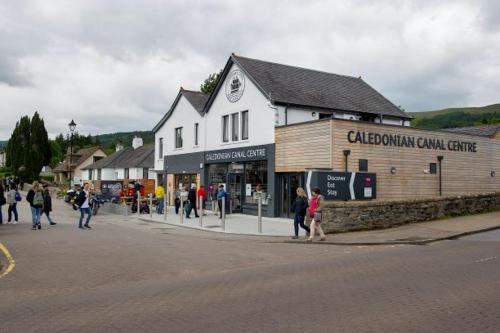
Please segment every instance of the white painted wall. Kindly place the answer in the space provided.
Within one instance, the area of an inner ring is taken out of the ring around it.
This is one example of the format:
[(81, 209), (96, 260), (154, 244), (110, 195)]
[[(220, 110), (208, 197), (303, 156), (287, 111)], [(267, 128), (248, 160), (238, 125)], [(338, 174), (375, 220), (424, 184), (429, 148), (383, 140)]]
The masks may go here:
[[(159, 138), (163, 137), (163, 155), (172, 155), (192, 153), (203, 150), (203, 140), (205, 136), (204, 129), (204, 119), (185, 97), (181, 96), (169, 119), (165, 123), (155, 134), (155, 170), (163, 170), (163, 158), (159, 158)], [(175, 148), (175, 129), (179, 127), (183, 127), (183, 147), (178, 149)], [(198, 132), (198, 146), (195, 146), (195, 123), (199, 123)]]
[[(245, 74), (245, 87), (242, 95), (239, 100), (233, 103), (228, 100), (225, 93), (225, 87), (227, 80), (230, 80), (230, 75), (228, 75), (212, 104), (205, 117), (205, 128), (207, 129), (205, 135), (205, 149), (207, 151), (249, 146), (269, 144), (274, 143), (275, 107), (270, 104), (268, 100)], [(231, 141), (231, 132), (229, 136), (230, 141), (227, 143), (223, 143), (222, 138), (222, 116), (246, 110), (249, 110), (249, 140), (241, 140), (241, 127), (239, 132), (240, 140), (235, 142)], [(237, 65), (233, 65), (230, 72), (234, 70), (239, 69)]]

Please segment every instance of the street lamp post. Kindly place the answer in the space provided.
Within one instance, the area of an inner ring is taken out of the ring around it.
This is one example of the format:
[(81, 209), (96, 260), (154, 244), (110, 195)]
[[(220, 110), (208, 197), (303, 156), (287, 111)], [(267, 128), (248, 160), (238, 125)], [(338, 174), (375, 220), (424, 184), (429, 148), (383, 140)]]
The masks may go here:
[(72, 119), (70, 123), (68, 124), (70, 131), (70, 148), (69, 167), (69, 175), (68, 179), (69, 183), (69, 189), (71, 189), (71, 173), (72, 155), (72, 146), (73, 134), (76, 127), (76, 124), (73, 119)]

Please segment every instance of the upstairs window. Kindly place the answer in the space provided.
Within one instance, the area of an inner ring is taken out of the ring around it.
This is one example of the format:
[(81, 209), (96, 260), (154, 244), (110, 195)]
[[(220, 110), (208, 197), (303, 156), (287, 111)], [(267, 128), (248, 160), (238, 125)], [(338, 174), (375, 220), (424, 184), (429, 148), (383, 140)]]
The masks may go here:
[(143, 168), (143, 176), (142, 178), (144, 179), (148, 179), (148, 168)]
[(90, 168), (88, 171), (88, 179), (91, 180), (92, 180), (93, 172), (92, 168), (91, 170)]
[(129, 168), (125, 168), (124, 171), (124, 179), (129, 179)]
[(241, 138), (242, 140), (246, 140), (249, 138), (248, 133), (248, 111), (243, 111), (241, 114)]
[(163, 138), (159, 138), (158, 145), (159, 149), (158, 147), (158, 158), (161, 159), (163, 158)]
[(199, 145), (199, 123), (195, 123), (194, 130), (194, 145), (197, 146)]
[(175, 148), (182, 148), (183, 146), (182, 131), (182, 127), (180, 127), (175, 129)]
[(238, 141), (239, 139), (239, 125), (240, 127), (239, 120), (239, 113), (234, 113), (231, 115), (232, 129), (232, 141)]
[(225, 142), (229, 142), (229, 116), (227, 115), (223, 116), (222, 117), (222, 141)]

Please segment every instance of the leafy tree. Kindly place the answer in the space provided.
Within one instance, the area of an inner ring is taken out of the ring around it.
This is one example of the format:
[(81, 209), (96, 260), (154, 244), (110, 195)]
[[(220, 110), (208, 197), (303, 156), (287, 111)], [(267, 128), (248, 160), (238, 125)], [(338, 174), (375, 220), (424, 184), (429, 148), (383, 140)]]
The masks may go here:
[(208, 78), (204, 80), (203, 84), (200, 85), (200, 91), (205, 94), (211, 94), (215, 88), (222, 73), (221, 69), (218, 73), (214, 73), (210, 74)]
[(27, 181), (37, 179), (42, 167), (49, 164), (52, 156), (52, 152), (43, 120), (36, 111), (31, 120), (28, 116), (23, 116), (17, 123), (7, 145), (6, 154), (6, 163), (14, 172)]

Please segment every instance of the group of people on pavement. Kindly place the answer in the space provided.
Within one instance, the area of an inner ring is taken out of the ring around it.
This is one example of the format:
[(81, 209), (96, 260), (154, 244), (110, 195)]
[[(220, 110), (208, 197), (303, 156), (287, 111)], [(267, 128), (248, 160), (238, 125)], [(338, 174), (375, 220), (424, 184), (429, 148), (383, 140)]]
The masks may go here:
[[(34, 181), (32, 188), (27, 192), (26, 200), (30, 205), (32, 216), (32, 230), (41, 229), (41, 217), (44, 213), (46, 215), (50, 225), (57, 225), (51, 218), (50, 213), (52, 210), (52, 200), (47, 185), (43, 185), (36, 181)], [(19, 216), (17, 208), (17, 204), (22, 200), (22, 196), (18, 189), (16, 182), (11, 182), (8, 186), (7, 191), (2, 181), (0, 185), (0, 224), (3, 224), (3, 218), (2, 207), (7, 204), (8, 219), (7, 223), (17, 224), (19, 220)]]
[(324, 205), (324, 198), (320, 193), (319, 187), (314, 187), (311, 191), (312, 198), (309, 201), (303, 188), (301, 187), (296, 189), (297, 196), (290, 209), (294, 212), (294, 235), (291, 239), (298, 239), (299, 229), (299, 224), (306, 232), (307, 241), (313, 241), (317, 229), (320, 236), (320, 241), (324, 241), (326, 238), (321, 226), (323, 218), (322, 214)]

